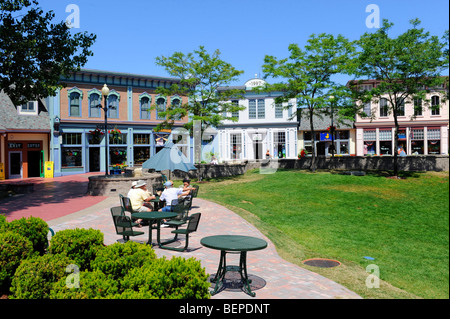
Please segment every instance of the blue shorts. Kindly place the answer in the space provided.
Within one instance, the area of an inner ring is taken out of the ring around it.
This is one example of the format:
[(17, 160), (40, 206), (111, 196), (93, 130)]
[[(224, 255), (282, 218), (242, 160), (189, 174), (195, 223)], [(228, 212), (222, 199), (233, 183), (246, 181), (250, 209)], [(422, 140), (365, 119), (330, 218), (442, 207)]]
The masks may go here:
[(161, 211), (164, 212), (171, 212), (171, 207), (169, 204), (168, 206), (164, 206)]

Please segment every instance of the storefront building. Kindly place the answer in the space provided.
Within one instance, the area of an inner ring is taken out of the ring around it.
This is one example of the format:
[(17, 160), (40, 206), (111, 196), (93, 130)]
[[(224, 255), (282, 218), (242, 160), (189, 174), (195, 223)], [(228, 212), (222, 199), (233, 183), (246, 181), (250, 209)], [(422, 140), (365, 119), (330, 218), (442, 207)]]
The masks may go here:
[[(179, 81), (177, 79), (103, 71), (83, 69), (74, 73), (68, 78), (60, 80), (67, 85), (56, 92), (56, 96), (49, 99), (49, 106), (52, 125), (52, 140), (50, 144), (51, 159), (54, 163), (54, 172), (55, 176), (110, 170), (115, 167), (131, 167), (138, 166), (155, 154), (162, 148), (169, 138), (172, 130), (164, 130), (156, 131), (156, 125), (165, 119), (159, 113), (176, 104), (186, 103), (187, 98), (179, 96), (163, 96), (155, 93), (156, 87), (167, 87)], [(105, 117), (104, 111), (99, 105), (104, 106), (104, 99), (101, 91), (104, 84), (108, 85), (109, 91), (107, 98), (108, 111), (107, 115), (108, 131), (108, 167), (105, 167), (105, 150), (106, 144), (104, 131)], [(174, 121), (174, 128), (180, 127), (187, 122), (187, 118), (182, 118)], [(184, 151), (189, 151), (189, 147), (184, 147)]]
[(47, 106), (48, 99), (27, 102), (23, 105), (14, 105), (9, 97), (2, 90), (0, 93), (0, 179), (17, 179), (44, 176), (44, 163), (50, 159), (49, 149), (51, 128)]
[[(444, 155), (448, 154), (449, 139), (448, 141), (449, 105), (444, 86), (432, 89), (426, 95), (426, 102), (418, 99), (404, 98), (402, 112), (398, 117), (399, 126), (398, 139), (398, 149), (394, 150), (395, 127), (393, 115), (388, 111), (386, 98), (382, 98), (378, 101), (373, 101), (364, 105), (364, 112), (369, 116), (365, 118), (357, 116), (355, 121), (357, 145), (357, 156), (374, 155), (392, 155), (395, 150), (399, 153), (403, 151), (405, 155)], [(378, 83), (375, 81), (367, 81), (366, 85), (374, 86)]]
[[(296, 104), (295, 99), (282, 105), (275, 103), (275, 98), (281, 94), (280, 92), (258, 93), (251, 91), (255, 87), (265, 85), (265, 80), (255, 78), (246, 82), (244, 86), (232, 87), (235, 89), (240, 89), (245, 90), (244, 98), (230, 101), (246, 108), (231, 116), (239, 118), (237, 122), (226, 120), (217, 128), (218, 132), (217, 139), (218, 139), (219, 157), (219, 161), (230, 161), (253, 160), (265, 159), (267, 152), (272, 159), (287, 158), (297, 158), (297, 123), (296, 119), (290, 119), (295, 112)], [(218, 90), (224, 90), (229, 89), (228, 87), (223, 87)]]

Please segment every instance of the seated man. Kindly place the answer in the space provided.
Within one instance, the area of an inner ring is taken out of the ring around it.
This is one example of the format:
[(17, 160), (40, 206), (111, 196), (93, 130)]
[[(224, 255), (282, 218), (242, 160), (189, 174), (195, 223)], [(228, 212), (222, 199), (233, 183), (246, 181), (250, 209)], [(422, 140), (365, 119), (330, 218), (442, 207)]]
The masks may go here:
[(190, 185), (190, 180), (186, 178), (184, 179), (183, 180), (183, 185), (182, 185), (179, 187), (183, 190), (183, 194), (184, 192), (188, 192), (188, 194), (186, 195), (182, 195), (183, 198), (187, 196), (187, 195), (191, 195), (191, 191), (195, 190), (195, 188)]
[(156, 198), (155, 196), (149, 194), (149, 193), (146, 188), (147, 183), (143, 180), (139, 180), (132, 190), (127, 194), (130, 199), (133, 210), (137, 212), (145, 212), (152, 211), (151, 207), (152, 206), (148, 207), (145, 205), (150, 205), (149, 201)]
[(178, 196), (185, 196), (189, 194), (189, 191), (183, 191), (183, 189), (179, 188), (174, 188), (172, 187), (173, 185), (172, 181), (168, 181), (164, 183), (165, 189), (162, 193), (160, 197), (160, 201), (165, 200), (166, 202), (166, 206), (162, 208), (161, 212), (162, 211), (169, 212), (171, 211), (171, 205), (177, 203), (173, 200), (178, 200)]

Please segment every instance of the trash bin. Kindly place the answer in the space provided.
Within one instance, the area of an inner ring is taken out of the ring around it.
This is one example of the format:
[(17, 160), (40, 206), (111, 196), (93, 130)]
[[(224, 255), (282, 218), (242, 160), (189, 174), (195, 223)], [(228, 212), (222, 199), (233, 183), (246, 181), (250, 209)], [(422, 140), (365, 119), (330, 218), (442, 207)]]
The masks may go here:
[(45, 169), (44, 175), (45, 173), (45, 178), (53, 178), (54, 176), (54, 162), (52, 161), (45, 161), (45, 166), (44, 171)]
[(4, 180), (5, 178), (4, 163), (0, 163), (0, 180)]

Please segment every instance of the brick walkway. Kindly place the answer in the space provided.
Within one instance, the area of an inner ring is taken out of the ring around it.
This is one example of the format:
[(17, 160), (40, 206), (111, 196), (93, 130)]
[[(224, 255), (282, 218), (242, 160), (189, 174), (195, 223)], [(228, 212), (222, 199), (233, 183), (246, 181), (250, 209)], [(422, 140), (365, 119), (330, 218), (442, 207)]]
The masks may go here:
[[(324, 277), (285, 261), (278, 255), (273, 244), (252, 225), (225, 207), (199, 198), (195, 198), (191, 213), (201, 212), (202, 216), (196, 233), (191, 234), (188, 252), (180, 252), (164, 250), (154, 246), (155, 251), (159, 257), (164, 256), (181, 256), (187, 258), (193, 257), (201, 261), (202, 265), (208, 274), (215, 274), (221, 252), (204, 247), (200, 243), (201, 238), (212, 235), (225, 234), (235, 234), (258, 237), (268, 241), (268, 247), (264, 250), (248, 252), (247, 262), (249, 278), (252, 279), (252, 288), (256, 294), (256, 299), (312, 299), (359, 298), (359, 296), (340, 285)], [(11, 199), (6, 200), (6, 211), (10, 212), (7, 219), (13, 219), (31, 215), (44, 218), (54, 231), (76, 228), (90, 228), (99, 229), (104, 235), (105, 244), (111, 244), (117, 241), (122, 241), (115, 231), (110, 212), (110, 207), (119, 206), (119, 198), (113, 197), (99, 197), (87, 196), (83, 194), (83, 184), (87, 183), (87, 174), (74, 177), (60, 177), (42, 184), (49, 184), (44, 187), (35, 185), (35, 193), (23, 196), (27, 200)], [(239, 287), (233, 285), (234, 274), (230, 271), (230, 284), (223, 290), (211, 298), (214, 299), (254, 299), (241, 291)], [(131, 239), (139, 242), (145, 243), (148, 238), (148, 227), (141, 227), (145, 234)], [(227, 265), (239, 265), (239, 255), (227, 255)], [(173, 237), (169, 228), (163, 228), (161, 234), (162, 239)], [(184, 246), (184, 236), (180, 235), (179, 241), (174, 243), (175, 246)], [(152, 239), (156, 242), (156, 231)], [(1, 211), (5, 211), (3, 201)], [(64, 190), (62, 194), (57, 195), (60, 190)], [(45, 194), (39, 194), (43, 189)], [(38, 201), (39, 205), (32, 201)], [(68, 198), (63, 197), (68, 194)]]

